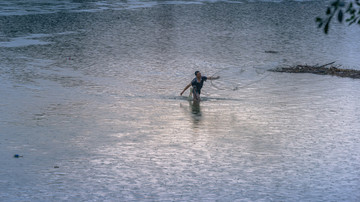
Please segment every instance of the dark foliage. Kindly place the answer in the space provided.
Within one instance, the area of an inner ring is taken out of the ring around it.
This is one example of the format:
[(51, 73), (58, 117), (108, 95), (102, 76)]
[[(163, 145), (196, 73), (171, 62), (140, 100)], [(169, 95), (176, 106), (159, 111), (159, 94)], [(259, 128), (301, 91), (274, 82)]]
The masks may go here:
[(319, 28), (322, 28), (325, 34), (328, 34), (331, 20), (335, 17), (341, 24), (345, 19), (345, 22), (349, 25), (356, 23), (360, 26), (360, 0), (353, 0), (350, 2), (346, 2), (342, 0), (335, 0), (327, 7), (326, 12), (326, 16), (325, 18), (317, 17), (316, 20), (317, 23)]

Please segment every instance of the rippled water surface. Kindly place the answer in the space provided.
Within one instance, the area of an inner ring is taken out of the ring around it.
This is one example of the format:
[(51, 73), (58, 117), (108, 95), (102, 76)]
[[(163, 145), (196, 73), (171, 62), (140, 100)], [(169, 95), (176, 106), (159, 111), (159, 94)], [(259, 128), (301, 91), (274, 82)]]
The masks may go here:
[[(360, 35), (358, 26), (332, 25), (329, 35), (324, 35), (316, 26), (314, 20), (326, 7), (327, 3), (322, 1), (98, 1), (20, 1), (5, 1), (0, 4), (0, 201), (360, 201), (360, 191), (360, 81), (352, 79), (308, 74), (291, 74), (268, 72), (267, 69), (294, 64), (324, 64), (334, 61), (343, 67), (359, 69)], [(192, 80), (195, 69), (208, 76), (219, 75), (219, 80), (205, 82), (202, 92), (202, 103), (194, 104), (179, 93)], [(20, 154), (21, 158), (13, 158), (14, 154)]]

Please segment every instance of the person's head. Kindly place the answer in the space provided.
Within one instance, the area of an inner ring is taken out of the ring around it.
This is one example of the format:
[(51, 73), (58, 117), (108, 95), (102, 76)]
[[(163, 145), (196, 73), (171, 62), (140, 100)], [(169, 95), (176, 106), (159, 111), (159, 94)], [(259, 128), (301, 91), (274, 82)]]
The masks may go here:
[(197, 78), (201, 78), (201, 73), (199, 71), (195, 71), (195, 75)]

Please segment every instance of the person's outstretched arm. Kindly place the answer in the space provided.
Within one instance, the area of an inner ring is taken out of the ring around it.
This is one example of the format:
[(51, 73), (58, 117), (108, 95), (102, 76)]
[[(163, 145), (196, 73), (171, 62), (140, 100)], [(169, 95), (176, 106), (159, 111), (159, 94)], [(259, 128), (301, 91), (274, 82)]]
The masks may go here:
[(188, 84), (180, 94), (182, 97), (182, 94), (192, 85), (190, 84), (192, 83)]
[(220, 76), (215, 76), (217, 77), (207, 77), (207, 79), (211, 80), (215, 80), (220, 78)]

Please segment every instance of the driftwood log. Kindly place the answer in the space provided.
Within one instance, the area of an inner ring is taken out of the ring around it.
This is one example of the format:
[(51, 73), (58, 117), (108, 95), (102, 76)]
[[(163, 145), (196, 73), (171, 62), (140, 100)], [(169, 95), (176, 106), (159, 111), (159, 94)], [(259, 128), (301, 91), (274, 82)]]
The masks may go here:
[(297, 73), (310, 73), (322, 75), (331, 75), (335, 76), (352, 78), (356, 79), (360, 79), (360, 70), (348, 69), (343, 69), (333, 65), (336, 62), (332, 62), (327, 64), (321, 65), (309, 66), (311, 65), (299, 65), (288, 67), (281, 67), (274, 69), (269, 70), (269, 71), (276, 72)]

